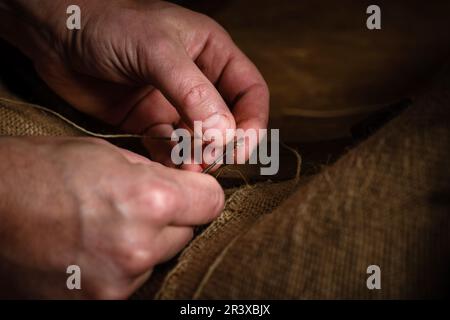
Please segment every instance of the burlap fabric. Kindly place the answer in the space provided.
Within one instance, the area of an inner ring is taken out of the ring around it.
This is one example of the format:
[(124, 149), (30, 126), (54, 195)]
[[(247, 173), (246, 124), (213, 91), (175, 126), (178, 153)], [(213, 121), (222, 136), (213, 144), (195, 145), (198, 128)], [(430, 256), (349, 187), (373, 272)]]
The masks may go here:
[[(203, 299), (239, 299), (318, 298), (322, 299), (349, 298), (422, 298), (441, 297), (448, 294), (449, 285), (450, 229), (450, 125), (450, 78), (448, 76), (399, 117), (302, 187), (278, 208), (256, 220), (251, 226), (239, 231), (231, 239), (221, 234), (226, 231), (220, 223), (210, 227), (209, 236), (199, 237), (184, 252), (177, 265), (165, 280), (157, 297), (164, 299), (192, 298)], [(258, 203), (271, 201), (265, 194), (247, 192), (247, 199), (241, 201), (237, 212), (225, 210), (224, 214), (261, 214)], [(366, 283), (368, 265), (378, 265), (381, 269), (381, 290), (368, 290)], [(218, 244), (210, 238), (220, 239)]]
[(83, 133), (67, 123), (56, 117), (44, 111), (34, 108), (29, 104), (4, 98), (0, 98), (0, 136), (82, 136)]
[[(290, 195), (296, 186), (296, 180), (279, 183), (266, 183), (229, 190), (225, 209), (220, 218), (209, 226), (168, 266), (157, 269), (154, 275), (135, 297), (164, 299), (195, 298), (205, 299), (230, 298), (400, 298), (439, 297), (448, 292), (449, 246), (450, 169), (448, 162), (450, 155), (449, 109), (450, 103), (450, 77), (446, 76), (428, 93), (402, 114), (366, 141)], [(54, 117), (0, 99), (0, 134), (5, 135), (78, 135), (82, 134)], [(382, 290), (370, 290), (366, 287), (367, 267), (374, 264), (381, 267)]]

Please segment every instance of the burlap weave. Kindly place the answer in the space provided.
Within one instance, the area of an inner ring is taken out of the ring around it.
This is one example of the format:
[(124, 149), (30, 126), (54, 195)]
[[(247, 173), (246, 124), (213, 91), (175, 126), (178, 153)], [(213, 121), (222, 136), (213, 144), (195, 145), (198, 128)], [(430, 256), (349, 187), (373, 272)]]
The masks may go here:
[[(184, 252), (175, 268), (166, 279), (157, 297), (164, 299), (245, 299), (314, 298), (325, 299), (348, 298), (422, 298), (441, 297), (448, 294), (450, 262), (450, 125), (450, 78), (448, 76), (399, 117), (298, 190), (285, 202), (271, 213), (262, 216), (231, 239), (221, 234), (228, 231), (219, 225), (210, 230), (210, 235), (196, 239)], [(267, 195), (248, 191), (246, 199), (240, 202), (238, 214), (257, 215), (264, 211), (257, 204), (270, 201)], [(381, 269), (381, 290), (368, 290), (366, 283), (368, 265), (378, 265)], [(228, 208), (223, 214), (237, 214)]]
[[(450, 77), (446, 77), (419, 101), (377, 133), (289, 196), (297, 184), (296, 180), (279, 183), (268, 182), (227, 191), (228, 199), (221, 217), (205, 229), (168, 268), (158, 271), (138, 293), (137, 298), (157, 298), (163, 299), (200, 298), (407, 298), (443, 296), (448, 288), (449, 253), (450, 169), (448, 162), (450, 155), (449, 107), (450, 103)], [(83, 135), (78, 131), (55, 117), (30, 108), (23, 104), (0, 99), (0, 135)], [(382, 290), (368, 290), (366, 286), (366, 268), (371, 264), (379, 265), (382, 273)]]
[(25, 103), (2, 98), (0, 98), (0, 136), (80, 136), (84, 134), (72, 126), (58, 118), (50, 114), (32, 107), (32, 105)]

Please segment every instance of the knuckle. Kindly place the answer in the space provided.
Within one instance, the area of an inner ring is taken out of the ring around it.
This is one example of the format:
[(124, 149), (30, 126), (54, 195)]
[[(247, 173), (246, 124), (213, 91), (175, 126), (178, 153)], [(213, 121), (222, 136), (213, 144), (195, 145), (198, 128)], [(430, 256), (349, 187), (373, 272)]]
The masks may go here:
[(147, 197), (146, 201), (148, 205), (150, 215), (154, 222), (158, 224), (166, 224), (170, 220), (177, 209), (178, 205), (178, 200), (177, 196), (179, 191), (175, 184), (173, 184), (167, 181), (161, 182), (153, 185), (150, 190), (146, 196)]
[(155, 220), (155, 222), (164, 223), (170, 216), (176, 205), (176, 191), (169, 181), (157, 181), (154, 180), (150, 182), (142, 182), (132, 187), (128, 194), (133, 203), (133, 207), (136, 208), (135, 212), (138, 212)]
[(148, 241), (147, 237), (134, 230), (130, 230), (125, 232), (122, 232), (115, 250), (115, 262), (118, 268), (126, 275), (137, 275), (151, 268), (156, 258), (151, 246), (146, 245)]
[(127, 252), (122, 252), (121, 262), (121, 269), (125, 274), (130, 275), (137, 275), (142, 273), (146, 271), (151, 268), (155, 259), (153, 252), (148, 248), (130, 248), (132, 249), (125, 251)]
[(180, 206), (179, 199), (180, 187), (176, 182), (160, 177), (155, 176), (155, 171), (152, 175), (139, 177), (139, 181), (125, 187), (122, 192), (117, 192), (117, 196), (115, 200), (117, 202), (116, 206), (122, 209), (124, 215), (130, 218), (140, 218), (144, 220), (149, 221), (156, 225), (165, 225), (172, 219), (175, 212)]
[(183, 96), (183, 104), (187, 107), (202, 105), (206, 103), (210, 98), (210, 86), (206, 83), (200, 83), (190, 87), (187, 87)]

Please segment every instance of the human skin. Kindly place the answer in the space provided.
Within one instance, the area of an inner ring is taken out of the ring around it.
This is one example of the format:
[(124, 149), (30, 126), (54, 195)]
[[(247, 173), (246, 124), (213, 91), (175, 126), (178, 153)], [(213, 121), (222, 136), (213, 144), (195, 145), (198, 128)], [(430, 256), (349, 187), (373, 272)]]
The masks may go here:
[[(168, 168), (162, 165), (98, 139), (88, 138), (12, 138), (2, 137), (0, 141), (0, 170), (1, 174), (0, 193), (0, 297), (53, 298), (82, 298), (119, 299), (129, 297), (149, 276), (154, 266), (171, 258), (192, 239), (192, 226), (207, 223), (218, 215), (223, 206), (223, 191), (211, 176)], [(69, 291), (66, 286), (66, 268), (71, 265), (78, 265), (81, 269), (81, 290)]]
[[(192, 236), (192, 227), (209, 222), (218, 215), (223, 206), (223, 191), (212, 177), (192, 171), (201, 171), (200, 165), (185, 165), (184, 170), (170, 169), (170, 143), (143, 139), (153, 161), (114, 146), (101, 140), (81, 138), (0, 138), (0, 269), (1, 295), (40, 298), (127, 298), (149, 277), (154, 266), (172, 257), (186, 245)], [(223, 130), (230, 128), (257, 129), (266, 127), (269, 95), (266, 84), (254, 66), (234, 44), (224, 30), (209, 18), (174, 5), (158, 1), (132, 1), (0, 0), (0, 35), (23, 51), (33, 62), (40, 76), (58, 94), (79, 110), (119, 127), (126, 132), (169, 136), (175, 128), (190, 128), (195, 120), (202, 120), (211, 127)], [(82, 13), (82, 29), (76, 32), (66, 29), (66, 7), (73, 4), (80, 5)], [(80, 265), (82, 272), (82, 291), (66, 289), (66, 268), (72, 264)]]
[[(205, 16), (166, 2), (158, 1), (115, 0), (78, 1), (64, 0), (55, 1), (4, 0), (4, 4), (14, 2), (21, 14), (14, 16), (7, 13), (2, 22), (2, 29), (9, 30), (4, 24), (17, 26), (20, 32), (5, 33), (5, 37), (29, 56), (43, 80), (58, 94), (80, 110), (131, 133), (140, 133), (151, 136), (170, 136), (175, 128), (192, 128), (193, 121), (203, 121), (203, 129), (213, 128), (221, 130), (240, 128), (245, 130), (266, 128), (268, 119), (269, 95), (266, 83), (256, 68), (236, 46), (226, 32), (217, 23)], [(175, 142), (164, 142), (147, 139), (143, 141), (154, 160), (173, 167), (169, 154)], [(66, 8), (73, 4), (79, 5), (81, 10), (81, 29), (77, 31), (68, 30), (66, 26)], [(184, 165), (185, 169), (201, 171), (201, 165)], [(247, 153), (253, 146), (239, 149)]]

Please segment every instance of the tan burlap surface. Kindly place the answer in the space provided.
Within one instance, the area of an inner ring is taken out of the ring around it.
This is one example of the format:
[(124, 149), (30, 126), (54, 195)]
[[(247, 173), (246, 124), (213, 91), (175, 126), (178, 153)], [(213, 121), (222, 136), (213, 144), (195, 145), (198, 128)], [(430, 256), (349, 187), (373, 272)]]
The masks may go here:
[[(162, 299), (195, 298), (201, 299), (308, 298), (332, 299), (339, 298), (423, 298), (439, 297), (448, 294), (449, 283), (450, 231), (450, 89), (450, 77), (447, 77), (399, 117), (392, 121), (377, 133), (299, 189), (284, 203), (269, 214), (263, 215), (230, 238), (226, 235), (229, 231), (220, 223), (212, 225), (206, 236), (197, 238), (184, 252), (177, 265), (165, 280), (157, 297)], [(247, 195), (239, 203), (239, 210), (223, 212), (239, 220), (235, 215), (258, 216), (266, 210), (258, 204), (271, 202), (272, 194), (241, 190)], [(366, 283), (368, 265), (378, 265), (381, 270), (381, 290), (368, 290)]]
[(48, 113), (32, 107), (33, 106), (26, 103), (3, 98), (0, 98), (0, 136), (80, 136), (84, 134), (72, 126), (58, 118)]
[[(442, 296), (448, 288), (449, 246), (450, 169), (448, 162), (450, 151), (449, 109), (450, 105), (450, 77), (446, 77), (427, 94), (401, 115), (341, 159), (292, 193), (297, 183), (296, 179), (280, 183), (269, 182), (226, 191), (228, 195), (225, 209), (221, 216), (200, 234), (169, 267), (155, 270), (155, 274), (135, 297), (140, 298), (202, 298), (409, 298)], [(55, 117), (23, 105), (0, 99), (0, 135), (83, 135), (78, 131)], [(366, 286), (366, 268), (374, 264), (381, 267), (382, 290), (368, 290)]]

